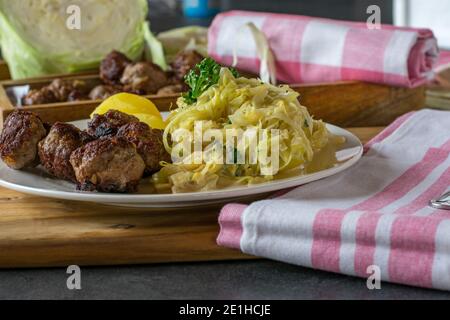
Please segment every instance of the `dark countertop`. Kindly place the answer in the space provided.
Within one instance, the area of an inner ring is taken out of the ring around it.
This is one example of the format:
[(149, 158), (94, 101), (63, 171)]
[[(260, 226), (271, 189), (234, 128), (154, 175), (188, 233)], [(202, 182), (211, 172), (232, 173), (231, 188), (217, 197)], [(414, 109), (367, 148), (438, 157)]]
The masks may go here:
[(450, 293), (391, 284), (382, 283), (380, 290), (367, 290), (366, 280), (313, 270), (271, 261), (254, 261), (176, 264), (145, 266), (98, 268), (81, 268), (81, 291), (69, 291), (66, 286), (67, 275), (65, 269), (19, 270), (0, 270), (0, 299), (231, 299), (402, 299), (450, 299)]

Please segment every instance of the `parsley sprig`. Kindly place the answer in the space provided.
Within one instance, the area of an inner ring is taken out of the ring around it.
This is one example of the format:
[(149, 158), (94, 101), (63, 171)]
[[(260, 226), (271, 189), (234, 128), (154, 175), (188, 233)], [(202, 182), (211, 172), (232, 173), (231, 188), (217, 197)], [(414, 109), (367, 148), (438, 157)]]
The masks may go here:
[[(220, 71), (222, 67), (216, 61), (211, 58), (205, 58), (191, 70), (185, 77), (185, 83), (189, 86), (190, 90), (182, 95), (187, 104), (191, 104), (195, 103), (200, 95), (213, 85), (218, 83), (220, 76)], [(238, 72), (233, 68), (229, 68), (235, 78), (239, 77)]]

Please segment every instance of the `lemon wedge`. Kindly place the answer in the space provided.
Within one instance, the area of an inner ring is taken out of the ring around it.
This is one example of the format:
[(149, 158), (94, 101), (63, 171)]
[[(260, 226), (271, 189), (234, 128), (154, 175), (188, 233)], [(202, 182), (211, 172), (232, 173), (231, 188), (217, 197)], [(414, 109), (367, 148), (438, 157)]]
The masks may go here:
[(136, 114), (132, 114), (136, 117), (142, 122), (143, 122), (149, 125), (151, 128), (156, 129), (164, 130), (166, 126), (165, 122), (163, 121), (161, 117), (156, 116), (148, 114), (138, 113)]
[(138, 114), (143, 115), (147, 115), (152, 116), (159, 119), (163, 123), (162, 117), (159, 111), (153, 102), (141, 96), (133, 94), (127, 93), (120, 93), (110, 97), (98, 106), (91, 115), (91, 119), (95, 114), (103, 115), (111, 109), (120, 111), (128, 114), (137, 116)]

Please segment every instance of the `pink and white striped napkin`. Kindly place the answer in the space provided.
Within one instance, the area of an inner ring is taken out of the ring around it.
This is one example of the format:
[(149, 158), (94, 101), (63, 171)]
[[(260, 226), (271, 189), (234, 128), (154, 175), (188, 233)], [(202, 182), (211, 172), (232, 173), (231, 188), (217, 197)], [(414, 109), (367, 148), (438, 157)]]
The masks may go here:
[(239, 249), (248, 254), (313, 268), (367, 278), (367, 268), (373, 264), (381, 269), (382, 280), (417, 286), (450, 290), (450, 211), (433, 209), (427, 206), (429, 200), (450, 189), (450, 112), (425, 110), (406, 115), (397, 120), (366, 146), (367, 151), (359, 163), (341, 174), (297, 188), (278, 198), (255, 202), (249, 206), (230, 204), (224, 207), (219, 218), (221, 230), (217, 240), (219, 245)]
[(408, 87), (414, 87), (422, 84), (433, 78), (433, 67), (438, 57), (437, 42), (431, 30), (396, 27), (385, 25), (379, 30), (370, 30), (365, 23), (349, 22), (293, 15), (239, 11), (231, 11), (217, 15), (209, 29), (208, 48), (209, 55), (222, 64), (232, 65), (234, 51), (238, 58), (238, 68), (257, 74), (261, 68), (256, 45), (251, 31), (244, 27), (249, 21), (265, 34), (275, 58), (277, 78), (286, 83), (312, 83), (345, 80), (356, 80)]

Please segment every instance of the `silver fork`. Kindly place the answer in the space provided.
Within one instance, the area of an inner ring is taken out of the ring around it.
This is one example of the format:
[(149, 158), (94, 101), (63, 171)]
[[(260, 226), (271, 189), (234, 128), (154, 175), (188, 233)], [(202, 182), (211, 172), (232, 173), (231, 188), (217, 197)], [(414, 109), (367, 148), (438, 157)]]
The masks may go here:
[(447, 192), (439, 197), (439, 198), (432, 200), (430, 200), (429, 205), (429, 206), (433, 208), (438, 209), (450, 210), (450, 192)]

